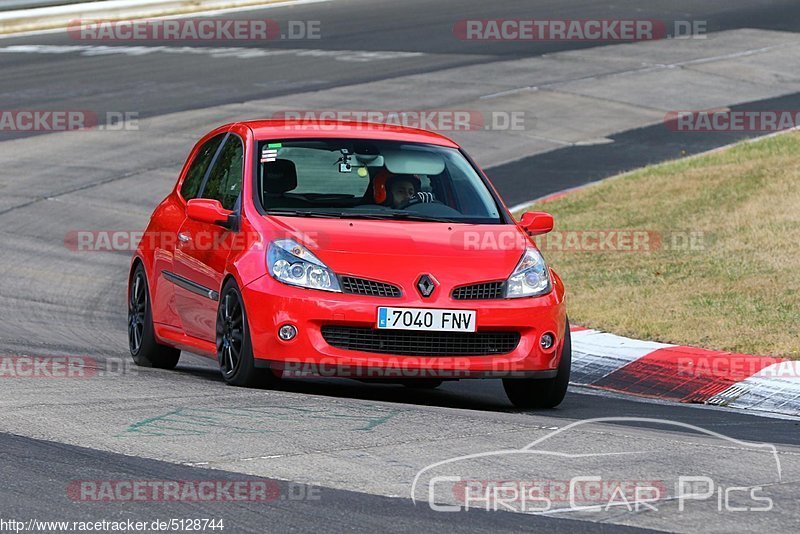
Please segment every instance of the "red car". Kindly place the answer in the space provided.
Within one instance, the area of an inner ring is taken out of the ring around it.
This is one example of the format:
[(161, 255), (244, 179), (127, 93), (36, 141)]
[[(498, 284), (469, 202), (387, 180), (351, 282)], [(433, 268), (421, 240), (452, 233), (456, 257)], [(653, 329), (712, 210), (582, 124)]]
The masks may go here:
[(417, 129), (360, 123), (266, 120), (228, 124), (209, 133), (192, 150), (171, 193), (155, 210), (132, 261), (129, 282), (129, 346), (137, 365), (174, 368), (183, 349), (217, 359), (226, 383), (244, 386), (275, 384), (283, 376), (332, 376), (385, 381), (432, 389), (446, 380), (466, 378), (502, 378), (509, 400), (518, 407), (551, 407), (560, 404), (566, 392), (571, 365), (571, 344), (562, 281), (546, 264), (530, 236), (551, 231), (554, 219), (547, 213), (527, 213), (517, 223), (483, 173), (456, 143), (441, 135)]

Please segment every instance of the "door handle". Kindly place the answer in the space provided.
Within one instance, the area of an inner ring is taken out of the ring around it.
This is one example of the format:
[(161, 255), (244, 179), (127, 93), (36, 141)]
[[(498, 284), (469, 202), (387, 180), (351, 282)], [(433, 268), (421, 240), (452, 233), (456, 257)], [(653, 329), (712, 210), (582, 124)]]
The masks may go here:
[(181, 243), (186, 243), (190, 241), (190, 237), (188, 234), (184, 233), (178, 233), (178, 238)]

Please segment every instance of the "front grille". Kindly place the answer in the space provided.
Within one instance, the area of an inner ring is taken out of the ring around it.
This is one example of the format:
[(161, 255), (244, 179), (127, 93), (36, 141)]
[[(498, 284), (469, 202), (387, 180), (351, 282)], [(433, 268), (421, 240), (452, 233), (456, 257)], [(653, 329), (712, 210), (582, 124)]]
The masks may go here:
[(475, 300), (498, 299), (503, 298), (504, 288), (504, 281), (494, 281), (458, 287), (453, 289), (451, 296), (453, 300)]
[(376, 353), (422, 356), (481, 356), (505, 354), (513, 351), (519, 342), (521, 335), (517, 332), (426, 332), (394, 330), (380, 330), (367, 327), (351, 327), (326, 325), (322, 327), (322, 335), (326, 342), (336, 348)]
[(393, 298), (400, 297), (402, 293), (399, 287), (386, 283), (360, 278), (348, 276), (343, 276), (340, 278), (342, 290), (345, 293), (379, 297), (391, 297)]

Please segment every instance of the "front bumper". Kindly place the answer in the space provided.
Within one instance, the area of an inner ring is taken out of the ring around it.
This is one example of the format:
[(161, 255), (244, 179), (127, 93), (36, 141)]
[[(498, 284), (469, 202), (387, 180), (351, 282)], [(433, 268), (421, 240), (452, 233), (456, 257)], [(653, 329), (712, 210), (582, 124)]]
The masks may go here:
[[(437, 296), (424, 300), (416, 294), (407, 294), (400, 298), (385, 298), (327, 292), (289, 286), (278, 282), (269, 276), (263, 276), (244, 288), (242, 293), (247, 314), (256, 365), (295, 375), (340, 376), (358, 378), (467, 378), (520, 376), (546, 378), (555, 376), (565, 335), (566, 313), (563, 287), (558, 279), (554, 279), (554, 290), (548, 295), (533, 298), (457, 301), (450, 298), (449, 291), (440, 291)], [(521, 335), (515, 350), (507, 353), (476, 356), (412, 356), (365, 352), (337, 348), (326, 343), (321, 330), (324, 325), (363, 327), (375, 327), (379, 306), (476, 310), (477, 331), (515, 331)], [(290, 342), (278, 338), (279, 326), (292, 323), (299, 333)], [(557, 341), (551, 349), (543, 350), (538, 342), (544, 332), (554, 333)]]

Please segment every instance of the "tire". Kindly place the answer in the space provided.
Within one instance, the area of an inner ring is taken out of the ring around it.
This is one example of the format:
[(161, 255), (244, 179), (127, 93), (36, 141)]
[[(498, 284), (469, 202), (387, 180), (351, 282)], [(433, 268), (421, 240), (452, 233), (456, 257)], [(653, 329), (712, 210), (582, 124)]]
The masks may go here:
[(129, 349), (134, 362), (139, 366), (166, 369), (173, 369), (178, 363), (181, 351), (175, 348), (159, 344), (155, 338), (148, 284), (145, 271), (141, 263), (138, 263), (130, 278), (128, 294), (128, 327)]
[(234, 280), (230, 279), (223, 287), (219, 301), (216, 325), (216, 340), (217, 356), (223, 378), (227, 384), (234, 386), (248, 387), (267, 386), (275, 385), (279, 379), (268, 369), (256, 369), (247, 317), (242, 296)]
[(511, 378), (503, 379), (503, 384), (507, 397), (515, 407), (523, 409), (535, 409), (554, 408), (562, 402), (566, 394), (569, 382), (571, 366), (571, 336), (569, 328), (569, 322), (567, 319), (565, 334), (558, 371), (556, 377), (547, 379), (517, 379)]
[(443, 380), (430, 378), (432, 379), (414, 379), (402, 382), (403, 386), (411, 389), (428, 390), (432, 390), (438, 388), (443, 382)]

